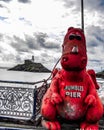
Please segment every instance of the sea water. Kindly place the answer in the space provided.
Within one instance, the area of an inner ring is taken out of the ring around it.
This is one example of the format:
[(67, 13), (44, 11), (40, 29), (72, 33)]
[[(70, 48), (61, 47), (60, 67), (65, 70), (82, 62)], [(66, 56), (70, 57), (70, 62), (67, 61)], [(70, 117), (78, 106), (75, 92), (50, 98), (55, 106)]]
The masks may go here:
[(33, 72), (19, 71), (13, 71), (5, 69), (0, 69), (0, 80), (10, 81), (14, 81), (27, 82), (35, 82), (43, 80), (48, 78), (49, 77), (51, 73), (41, 73)]

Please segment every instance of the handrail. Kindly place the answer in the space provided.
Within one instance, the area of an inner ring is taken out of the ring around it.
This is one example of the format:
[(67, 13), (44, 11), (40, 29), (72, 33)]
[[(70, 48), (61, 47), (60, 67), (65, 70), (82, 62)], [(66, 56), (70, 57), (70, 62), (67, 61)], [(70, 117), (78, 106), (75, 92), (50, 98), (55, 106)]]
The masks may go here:
[(43, 80), (34, 82), (30, 82), (18, 81), (12, 81), (4, 80), (0, 80), (0, 82), (11, 83), (24, 84), (31, 84), (32, 85), (44, 82), (46, 81), (44, 78)]
[[(14, 81), (4, 80), (0, 80), (0, 82), (5, 83), (13, 83), (22, 84), (26, 84), (35, 85), (35, 84), (47, 82), (48, 80), (52, 80), (50, 78), (52, 76), (49, 76), (49, 78), (34, 82), (30, 82), (20, 81)], [(99, 83), (104, 83), (104, 81), (96, 81)]]

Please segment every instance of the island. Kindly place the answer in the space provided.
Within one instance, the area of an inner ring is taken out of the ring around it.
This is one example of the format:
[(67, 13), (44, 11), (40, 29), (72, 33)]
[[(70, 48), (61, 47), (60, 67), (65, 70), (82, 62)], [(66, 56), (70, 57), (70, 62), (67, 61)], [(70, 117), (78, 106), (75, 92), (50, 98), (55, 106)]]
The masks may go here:
[(104, 69), (103, 71), (96, 73), (96, 77), (101, 78), (103, 78), (104, 80)]
[(40, 63), (33, 62), (32, 60), (26, 60), (25, 59), (24, 64), (19, 64), (13, 67), (8, 69), (9, 70), (22, 71), (35, 72), (48, 72), (46, 73), (50, 72), (52, 72)]

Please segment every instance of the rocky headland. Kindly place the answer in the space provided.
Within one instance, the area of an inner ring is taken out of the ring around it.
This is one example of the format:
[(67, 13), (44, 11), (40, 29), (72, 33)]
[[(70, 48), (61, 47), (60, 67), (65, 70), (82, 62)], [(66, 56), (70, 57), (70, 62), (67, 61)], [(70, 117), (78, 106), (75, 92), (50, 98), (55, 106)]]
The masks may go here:
[(103, 71), (96, 73), (96, 77), (101, 78), (103, 78), (104, 80), (104, 69)]
[(9, 70), (22, 71), (35, 72), (48, 72), (46, 73), (50, 72), (52, 72), (40, 63), (37, 63), (30, 60), (25, 60), (24, 64), (19, 64), (13, 67), (8, 69)]

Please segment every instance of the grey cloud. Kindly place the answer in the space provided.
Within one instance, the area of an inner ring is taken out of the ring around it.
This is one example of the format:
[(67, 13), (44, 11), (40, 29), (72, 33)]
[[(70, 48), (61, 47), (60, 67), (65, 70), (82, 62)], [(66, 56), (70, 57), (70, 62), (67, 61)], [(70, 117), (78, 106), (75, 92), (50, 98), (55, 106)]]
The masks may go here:
[(41, 33), (35, 33), (34, 35), (36, 36), (36, 40), (39, 45), (40, 43), (40, 46), (45, 47), (45, 39), (48, 37), (47, 34), (43, 33), (39, 32)]
[(63, 6), (68, 9), (72, 8), (73, 12), (81, 11), (80, 10), (81, 6), (81, 4), (79, 0), (69, 0), (71, 1), (67, 0), (56, 0), (58, 1), (62, 1), (63, 2)]
[(13, 38), (12, 40), (11, 38), (11, 46), (18, 52), (30, 52), (34, 50), (48, 49), (52, 50), (53, 49), (59, 50), (60, 48), (58, 41), (57, 43), (52, 41), (53, 42), (46, 40), (49, 38), (47, 34), (46, 33), (38, 32), (39, 33), (34, 33), (34, 35), (32, 36), (28, 36), (30, 35), (25, 34), (25, 39), (20, 38), (14, 35)]
[(16, 49), (17, 52), (32, 52), (30, 51), (34, 49), (38, 50), (39, 48), (39, 47), (36, 41), (35, 37), (30, 36), (25, 34), (25, 40), (23, 40), (23, 39), (16, 36), (13, 37), (14, 40), (11, 42), (12, 47)]
[(32, 25), (31, 21), (27, 20), (23, 17), (19, 17), (19, 20), (23, 22), (25, 22), (23, 23), (31, 26)]
[(6, 7), (1, 4), (0, 5), (0, 8), (3, 8)]
[[(84, 9), (91, 11), (96, 11), (94, 10), (99, 11), (104, 11), (104, 0), (84, 0)], [(61, 0), (64, 4), (63, 5), (67, 8), (73, 8), (73, 6), (75, 10), (78, 11), (80, 9), (81, 5), (81, 2), (80, 4), (81, 0), (80, 1), (78, 0), (69, 0), (71, 1), (67, 0)], [(58, 0), (58, 1), (59, 1), (60, 0)]]
[(87, 46), (90, 47), (95, 47), (102, 46), (103, 48), (104, 44), (104, 30), (101, 28), (97, 26), (88, 26), (86, 30), (87, 32), (87, 42), (88, 40)]
[(4, 40), (3, 39), (3, 35), (4, 34), (0, 33), (0, 41)]
[(54, 42), (49, 41), (45, 43), (45, 47), (49, 49), (59, 49), (60, 47), (58, 43), (54, 43)]
[(0, 0), (0, 1), (9, 2), (13, 0), (11, 0)]
[(101, 60), (99, 60), (95, 59), (94, 60), (90, 60), (88, 61), (93, 62), (98, 63), (103, 61)]
[(16, 36), (12, 37), (15, 39), (11, 42), (11, 46), (14, 48), (16, 48), (14, 49), (18, 52), (29, 52), (28, 44), (26, 44), (26, 42), (22, 39)]
[(68, 8), (75, 6), (75, 4), (74, 0), (69, 0), (71, 1), (67, 0), (61, 0), (64, 2), (64, 6)]
[(25, 3), (30, 3), (32, 1), (28, 0), (18, 0), (18, 2)]
[(92, 68), (96, 67), (98, 68), (103, 66), (104, 64), (104, 58), (103, 54), (104, 50), (104, 34), (103, 29), (97, 26), (88, 26), (86, 30), (87, 45), (88, 57), (89, 62), (90, 66), (94, 67)]
[[(10, 12), (9, 8), (2, 4), (0, 4), (0, 8), (5, 9), (6, 9), (6, 10), (9, 14)], [(9, 4), (10, 1), (12, 0), (8, 1)], [(4, 16), (4, 18), (5, 18), (5, 17)]]
[(6, 61), (7, 62), (13, 60), (15, 60), (15, 55), (11, 53), (7, 54), (6, 54), (2, 51), (0, 54), (0, 56), (4, 62)]
[(52, 69), (60, 57), (55, 57), (55, 54), (53, 52), (53, 56), (50, 56), (49, 53), (45, 52), (41, 54), (39, 58), (38, 56), (36, 59), (36, 61), (38, 61), (42, 63), (46, 66), (48, 66), (48, 68)]
[[(89, 59), (89, 62), (93, 64), (103, 65), (104, 63), (104, 61), (101, 59)], [(98, 65), (98, 67), (99, 67), (99, 66)]]
[(54, 42), (48, 41), (47, 39), (49, 38), (47, 34), (45, 33), (38, 32), (40, 33), (35, 33), (37, 43), (41, 46), (40, 47), (48, 49), (54, 49), (59, 48), (59, 44), (58, 44)]
[(86, 0), (88, 1), (84, 1), (84, 5), (85, 9), (89, 10), (90, 11), (96, 10), (97, 11), (104, 11), (104, 0)]
[(70, 8), (76, 5), (76, 3), (80, 3), (78, 2), (80, 1), (77, 2), (77, 0), (69, 0), (71, 1), (67, 0), (56, 0), (58, 1), (62, 1), (64, 6), (67, 8)]
[(23, 59), (21, 58), (19, 54), (18, 55), (17, 54), (15, 58), (17, 62), (18, 63), (22, 63)]
[(39, 44), (38, 44), (36, 39), (34, 35), (33, 37), (25, 34), (25, 44), (29, 47), (27, 48), (32, 49), (39, 50), (40, 48)]
[[(32, 1), (30, 0), (18, 0), (18, 2), (25, 3), (30, 3)], [(13, 0), (11, 0), (0, 0), (0, 1), (9, 2)]]

